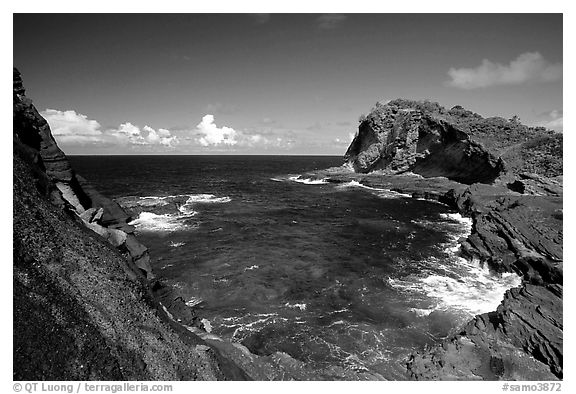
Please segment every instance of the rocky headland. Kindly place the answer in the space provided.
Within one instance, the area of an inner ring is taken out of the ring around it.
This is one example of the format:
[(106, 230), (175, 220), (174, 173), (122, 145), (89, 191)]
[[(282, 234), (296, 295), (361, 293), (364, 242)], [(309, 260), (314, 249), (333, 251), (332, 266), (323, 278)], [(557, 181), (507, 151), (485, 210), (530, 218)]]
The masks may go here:
[(532, 128), (521, 124), (518, 119), (486, 118), (458, 106), (448, 110), (433, 102), (397, 99), (386, 104), (377, 104), (367, 116), (362, 117), (357, 133), (346, 153), (344, 166), (314, 173), (308, 175), (334, 182), (345, 182), (352, 179), (373, 187), (381, 187), (444, 203), (473, 220), (472, 233), (461, 241), (461, 256), (475, 260), (498, 273), (515, 272), (523, 278), (522, 286), (508, 290), (497, 310), (478, 316), (436, 346), (420, 350), (407, 360), (409, 378), (421, 380), (543, 380), (562, 379), (563, 351), (563, 244), (562, 135), (542, 128)]

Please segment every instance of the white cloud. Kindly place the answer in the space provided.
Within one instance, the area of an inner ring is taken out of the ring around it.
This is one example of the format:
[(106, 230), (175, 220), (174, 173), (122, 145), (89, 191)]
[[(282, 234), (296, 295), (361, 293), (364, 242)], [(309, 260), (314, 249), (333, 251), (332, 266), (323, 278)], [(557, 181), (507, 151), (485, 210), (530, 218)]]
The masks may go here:
[(47, 109), (40, 113), (47, 121), (55, 138), (62, 143), (70, 145), (84, 145), (90, 143), (97, 143), (101, 140), (103, 135), (101, 130), (101, 126), (97, 121), (88, 119), (87, 116), (78, 113), (72, 110), (62, 111), (51, 109)]
[(199, 140), (199, 141), (202, 146), (219, 145), (235, 145), (239, 142), (236, 140), (237, 132), (233, 129), (225, 126), (220, 129), (214, 122), (214, 116), (209, 114), (208, 114), (203, 117), (201, 122), (196, 126), (199, 133), (203, 135)]
[(517, 85), (529, 82), (547, 82), (561, 80), (563, 69), (561, 63), (550, 64), (539, 52), (528, 52), (520, 55), (514, 60), (507, 65), (491, 62), (490, 60), (484, 59), (480, 65), (474, 68), (450, 68), (448, 74), (451, 78), (448, 84), (454, 87), (465, 89), (483, 88), (491, 86), (504, 85)]
[(116, 127), (103, 128), (100, 123), (74, 111), (62, 111), (49, 109), (41, 113), (48, 121), (58, 143), (71, 148), (75, 147), (88, 146), (92, 149), (107, 149), (113, 151), (152, 152), (162, 152), (168, 150), (181, 152), (216, 151), (249, 151), (253, 149), (280, 151), (292, 148), (296, 143), (296, 132), (289, 129), (268, 126), (247, 130), (236, 130), (228, 126), (220, 127), (216, 125), (214, 115), (206, 114), (195, 128), (182, 128), (172, 131), (165, 128), (154, 128), (148, 125), (142, 127), (130, 122), (125, 122)]
[(97, 121), (88, 119), (85, 115), (77, 113), (74, 110), (62, 111), (51, 109), (47, 109), (40, 114), (48, 121), (53, 135), (91, 135), (93, 136), (102, 134), (100, 130), (101, 126)]
[(51, 109), (47, 109), (40, 113), (47, 121), (56, 140), (65, 145), (106, 144), (133, 145), (162, 145), (168, 147), (176, 145), (180, 142), (176, 136), (172, 136), (169, 130), (165, 129), (160, 129), (157, 131), (147, 125), (142, 129), (135, 125), (129, 122), (123, 123), (116, 128), (110, 128), (103, 131), (99, 122), (90, 119), (85, 115), (76, 112), (72, 110), (62, 111)]
[(316, 19), (316, 23), (319, 29), (329, 30), (335, 28), (347, 19), (347, 15), (337, 14), (322, 14)]
[(537, 126), (540, 126), (560, 132), (563, 132), (563, 111), (554, 110), (546, 114), (544, 114), (545, 120), (544, 120), (537, 124)]

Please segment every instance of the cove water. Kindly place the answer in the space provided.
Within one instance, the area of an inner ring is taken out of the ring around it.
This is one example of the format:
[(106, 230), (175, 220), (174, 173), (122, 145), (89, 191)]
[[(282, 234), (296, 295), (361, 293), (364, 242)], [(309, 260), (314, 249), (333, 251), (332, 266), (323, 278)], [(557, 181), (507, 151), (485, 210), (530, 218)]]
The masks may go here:
[[(182, 291), (189, 305), (198, 309), (207, 329), (213, 334), (244, 344), (254, 353), (264, 355), (280, 351), (306, 363), (310, 369), (327, 370), (333, 365), (359, 372), (371, 371), (389, 379), (405, 379), (405, 362), (410, 353), (444, 338), (476, 314), (495, 310), (507, 289), (518, 285), (521, 279), (511, 274), (498, 275), (458, 256), (458, 239), (470, 233), (471, 223), (442, 204), (415, 199), (387, 190), (367, 187), (357, 182), (335, 184), (319, 179), (307, 179), (301, 173), (341, 165), (341, 157), (248, 156), (71, 156), (73, 167), (105, 194), (113, 198), (134, 215), (133, 224), (141, 241), (148, 246), (156, 275)], [(323, 376), (329, 380), (339, 376)]]

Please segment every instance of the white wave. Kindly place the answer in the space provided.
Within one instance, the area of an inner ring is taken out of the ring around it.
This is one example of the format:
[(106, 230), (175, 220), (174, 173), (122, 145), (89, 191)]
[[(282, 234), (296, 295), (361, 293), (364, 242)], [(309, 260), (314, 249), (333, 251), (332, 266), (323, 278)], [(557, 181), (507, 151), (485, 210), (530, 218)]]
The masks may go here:
[(241, 340), (250, 335), (250, 333), (259, 331), (264, 327), (270, 324), (276, 323), (278, 321), (282, 321), (284, 322), (288, 320), (287, 318), (279, 317), (277, 313), (269, 313), (253, 314), (249, 313), (245, 315), (235, 317), (221, 318), (221, 323), (217, 324), (218, 326), (235, 329), (231, 337), (238, 341)]
[(188, 307), (193, 307), (203, 302), (203, 299), (197, 297), (193, 297), (185, 303)]
[(423, 308), (409, 308), (410, 311), (415, 313), (419, 316), (421, 317), (423, 316), (427, 316), (435, 310), (434, 308), (425, 309)]
[(170, 241), (169, 244), (170, 248), (171, 247), (177, 248), (182, 246), (186, 244), (185, 242), (176, 242)]
[(252, 266), (244, 268), (245, 271), (257, 269), (260, 267), (257, 265), (252, 265)]
[(439, 259), (431, 258), (426, 262), (430, 269), (424, 269), (422, 274), (400, 279), (388, 278), (387, 282), (390, 286), (405, 291), (423, 295), (429, 299), (434, 299), (436, 305), (428, 309), (412, 308), (414, 312), (422, 316), (430, 313), (435, 310), (458, 310), (473, 316), (479, 314), (494, 311), (501, 302), (506, 291), (521, 284), (521, 278), (513, 273), (496, 273), (476, 259), (468, 260), (459, 256), (460, 246), (460, 239), (469, 235), (472, 229), (472, 219), (462, 216), (458, 213), (445, 213), (439, 215), (449, 221), (443, 223), (424, 221), (414, 222), (429, 227), (450, 226), (450, 241), (437, 246), (444, 252), (445, 257)]
[(491, 271), (485, 266), (476, 261), (469, 261), (463, 258), (455, 257), (456, 261), (451, 265), (447, 264), (442, 268), (446, 268), (446, 274), (434, 273), (429, 272), (426, 276), (412, 276), (402, 279), (388, 278), (387, 282), (391, 286), (403, 291), (419, 294), (435, 300), (436, 304), (430, 311), (437, 310), (457, 310), (465, 312), (472, 316), (496, 310), (503, 298), (504, 293), (509, 289), (521, 285), (521, 278), (515, 274), (511, 273), (498, 274)]
[(145, 207), (162, 206), (168, 205), (169, 204), (164, 197), (140, 197), (138, 202), (137, 200), (138, 205)]
[(194, 195), (188, 195), (188, 198), (189, 197), (185, 204), (203, 203), (201, 204), (214, 203), (226, 203), (231, 201), (231, 198), (227, 196), (223, 197), (216, 197), (215, 195), (211, 194), (198, 194)]
[(287, 307), (295, 309), (299, 309), (302, 311), (306, 310), (307, 306), (305, 303), (301, 303), (291, 304), (287, 302), (285, 304), (286, 308)]
[(271, 181), (279, 182), (283, 182), (283, 180), (281, 179), (276, 178), (272, 177), (268, 179), (272, 180)]
[(466, 226), (470, 228), (471, 229), (473, 223), (472, 219), (468, 217), (464, 217), (459, 213), (442, 213), (439, 215), (443, 218), (457, 222)]
[(180, 212), (184, 215), (192, 216), (199, 213), (192, 208), (197, 204), (205, 204), (226, 203), (231, 201), (231, 198), (226, 196), (224, 197), (217, 197), (212, 194), (198, 194), (194, 195), (186, 195), (188, 198), (184, 204), (178, 207), (179, 212)]
[(341, 189), (352, 188), (360, 188), (376, 192), (375, 194), (379, 197), (384, 198), (412, 197), (408, 194), (402, 193), (383, 188), (378, 188), (367, 186), (353, 179), (352, 181), (340, 184), (336, 187)]
[(204, 318), (202, 319), (201, 320), (202, 325), (203, 323), (204, 328), (207, 333), (211, 333), (213, 328), (209, 320)]
[(168, 232), (186, 229), (188, 226), (180, 221), (178, 216), (167, 214), (160, 215), (144, 211), (140, 213), (138, 218), (128, 223), (135, 226), (137, 230), (151, 232)]
[(192, 208), (191, 206), (186, 203), (186, 204), (183, 205), (178, 207), (178, 210), (182, 215), (187, 216), (193, 216), (199, 213), (193, 209)]
[(301, 178), (301, 174), (297, 176), (293, 176), (289, 177), (289, 180), (300, 183), (311, 185), (315, 185), (324, 184), (328, 183), (326, 178), (321, 179)]

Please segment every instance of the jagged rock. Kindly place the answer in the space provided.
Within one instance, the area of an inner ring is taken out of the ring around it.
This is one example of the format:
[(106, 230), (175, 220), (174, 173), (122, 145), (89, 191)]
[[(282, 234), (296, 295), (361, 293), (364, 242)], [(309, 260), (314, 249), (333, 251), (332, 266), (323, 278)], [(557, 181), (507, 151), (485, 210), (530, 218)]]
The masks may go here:
[(479, 315), (462, 329), (460, 333), (443, 342), (442, 345), (416, 353), (408, 360), (408, 369), (412, 378), (420, 380), (473, 380), (477, 379), (492, 380), (554, 380), (562, 377), (562, 344), (563, 340), (562, 307), (562, 285), (536, 286), (528, 284), (518, 288), (507, 291), (502, 303), (495, 312)]
[[(562, 184), (556, 183), (556, 188), (547, 195), (522, 195), (506, 187), (475, 184), (460, 193), (453, 191), (446, 195), (453, 206), (473, 218), (472, 234), (462, 243), (462, 251), (465, 256), (477, 258), (488, 263), (491, 268), (499, 272), (515, 271), (525, 279), (522, 287), (509, 290), (497, 311), (478, 316), (457, 335), (449, 338), (436, 347), (412, 355), (407, 367), (414, 379), (461, 379), (546, 380), (562, 378), (563, 351), (562, 292), (563, 271), (562, 266), (563, 247), (562, 208)], [(536, 180), (542, 185), (547, 182), (537, 176)]]
[(93, 222), (100, 222), (101, 218), (103, 215), (103, 210), (102, 208), (98, 208), (98, 209), (94, 215), (91, 220)]
[(428, 177), (443, 176), (462, 183), (470, 184), (478, 182), (491, 183), (506, 173), (517, 174), (528, 171), (547, 176), (562, 175), (562, 136), (551, 131), (525, 126), (516, 121), (499, 118), (485, 118), (457, 106), (448, 111), (436, 103), (398, 99), (384, 105), (379, 102), (361, 122), (357, 134), (345, 154), (345, 160), (358, 172), (368, 172), (376, 170), (391, 170), (397, 173), (409, 171)]
[(96, 190), (96, 188), (80, 175), (77, 175), (78, 182), (89, 199), (91, 207), (96, 207), (104, 209), (101, 219), (102, 225), (109, 227), (126, 225), (126, 223), (130, 220), (130, 216), (114, 201), (106, 197)]
[(538, 195), (543, 195), (562, 196), (563, 191), (562, 182), (562, 176), (552, 178), (544, 177), (537, 174), (525, 173), (520, 173), (517, 178), (507, 184), (508, 188), (523, 194)]
[(84, 197), (74, 178), (74, 173), (69, 162), (54, 140), (47, 122), (38, 112), (30, 99), (25, 96), (25, 91), (19, 71), (14, 67), (13, 77), (14, 81), (13, 100), (14, 110), (13, 114), (14, 134), (23, 143), (38, 151), (40, 155), (45, 171), (49, 178), (55, 182), (66, 184), (72, 189), (77, 196), (79, 200), (83, 200)]
[(83, 213), (79, 214), (79, 216), (82, 220), (87, 222), (89, 223), (93, 221), (93, 218), (97, 211), (97, 209), (95, 208), (90, 208), (86, 210)]
[(114, 246), (119, 247), (125, 244), (127, 236), (127, 234), (119, 230), (109, 229), (100, 225), (96, 223), (91, 223), (87, 221), (84, 221), (84, 225), (101, 236), (109, 242)]
[(455, 124), (449, 122), (419, 108), (405, 106), (396, 101), (383, 105), (378, 105), (361, 123), (357, 134), (346, 153), (345, 158), (359, 173), (388, 168), (400, 172), (410, 171), (428, 177), (443, 176), (463, 183), (490, 182), (497, 178), (504, 169), (503, 163), (490, 153), (479, 143), (473, 140)]

